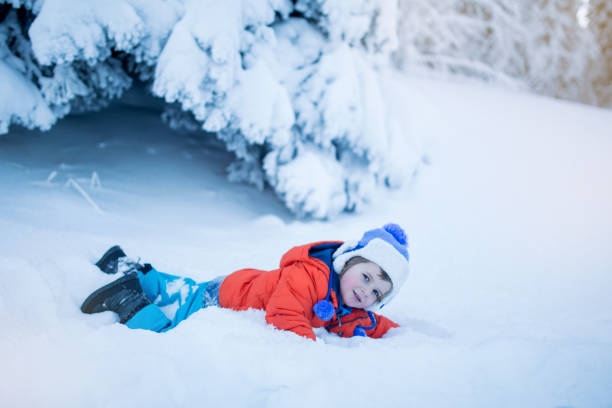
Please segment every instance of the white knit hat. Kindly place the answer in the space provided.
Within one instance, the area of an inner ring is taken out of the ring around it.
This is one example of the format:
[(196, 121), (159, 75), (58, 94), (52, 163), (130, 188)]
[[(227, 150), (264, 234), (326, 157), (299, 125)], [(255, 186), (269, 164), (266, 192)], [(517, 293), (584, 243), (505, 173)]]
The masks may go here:
[[(387, 304), (397, 293), (406, 280), (409, 273), (408, 260), (409, 262), (409, 255), (407, 249), (407, 239), (404, 230), (397, 224), (390, 223), (383, 226), (384, 227), (367, 231), (359, 241), (346, 242), (339, 247), (333, 254), (333, 266), (336, 273), (340, 274), (346, 262), (350, 259), (356, 256), (360, 256), (378, 265), (391, 278), (392, 284), (392, 290), (382, 299)], [(384, 304), (376, 302), (367, 309), (372, 311), (382, 308)]]

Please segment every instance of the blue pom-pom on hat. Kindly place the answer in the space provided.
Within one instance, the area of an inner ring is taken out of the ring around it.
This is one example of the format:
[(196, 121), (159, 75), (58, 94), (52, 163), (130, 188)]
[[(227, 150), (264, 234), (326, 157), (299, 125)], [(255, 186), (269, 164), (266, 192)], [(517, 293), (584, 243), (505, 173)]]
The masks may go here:
[(398, 224), (390, 223), (383, 226), (383, 229), (390, 233), (398, 242), (401, 245), (407, 246), (407, 239), (406, 235), (404, 231)]

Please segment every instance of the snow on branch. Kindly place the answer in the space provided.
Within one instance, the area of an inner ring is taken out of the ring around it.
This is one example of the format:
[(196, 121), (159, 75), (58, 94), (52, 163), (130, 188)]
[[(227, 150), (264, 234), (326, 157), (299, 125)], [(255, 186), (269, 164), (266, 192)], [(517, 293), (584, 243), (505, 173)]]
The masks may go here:
[(373, 18), (384, 15), (378, 2), (368, 2), (366, 8), (345, 2), (297, 2), (295, 8), (309, 18), (321, 17), (319, 27), (304, 18), (288, 17), (292, 6), (286, 2), (262, 2), (255, 15), (241, 1), (219, 2), (187, 2), (185, 15), (174, 28), (158, 62), (153, 91), (170, 103), (178, 102), (184, 111), (190, 111), (206, 132), (216, 132), (238, 160), (229, 167), (231, 179), (247, 181), (260, 187), (268, 183), (296, 214), (321, 218), (330, 217), (341, 211), (358, 209), (372, 194), (374, 186), (389, 175), (384, 158), (390, 147), (390, 137), (386, 127), (385, 103), (380, 93), (375, 70), (366, 47), (358, 40), (374, 36)]
[[(30, 127), (48, 129), (53, 122), (72, 111), (96, 110), (106, 106), (109, 100), (119, 97), (132, 85), (132, 75), (145, 80), (151, 77), (154, 65), (171, 29), (182, 13), (182, 2), (178, 0), (111, 0), (107, 1), (57, 0), (17, 1), (7, 2), (14, 7), (0, 4), (0, 60), (22, 73), (24, 80), (34, 86), (54, 118), (44, 123), (31, 120), (24, 114), (3, 117), (4, 126), (0, 131), (6, 132), (11, 121)], [(6, 90), (5, 98), (13, 100), (21, 98), (17, 87)]]
[(0, 42), (4, 76), (21, 76), (21, 87), (28, 87), (31, 96), (28, 109), (39, 116), (6, 114), (0, 129), (5, 132), (12, 121), (47, 129), (55, 119), (74, 111), (99, 109), (130, 87), (134, 77), (150, 82), (152, 93), (169, 103), (163, 118), (169, 125), (216, 135), (235, 156), (237, 160), (228, 168), (230, 180), (246, 181), (260, 187), (271, 186), (290, 209), (299, 215), (326, 219), (342, 211), (359, 209), (374, 193), (375, 187), (388, 184), (398, 164), (390, 165), (386, 158), (399, 138), (380, 91), (378, 68), (389, 60), (390, 53), (397, 48), (396, 0), (370, 0), (359, 2), (336, 0), (112, 0), (105, 1), (63, 0), (12, 1), (1, 27), (10, 27)]
[(79, 60), (84, 61), (92, 65), (109, 57), (112, 52), (124, 52), (133, 55), (136, 61), (153, 65), (163, 45), (168, 33), (181, 13), (181, 2), (177, 0), (172, 1), (154, 0), (106, 0), (102, 2), (77, 0), (45, 0), (41, 9), (31, 26), (29, 32), (34, 53), (41, 65), (64, 64)]
[(0, 60), (0, 98), (0, 134), (8, 132), (9, 124), (14, 123), (22, 125), (31, 129), (36, 127), (47, 131), (55, 122), (56, 118), (48, 107), (41, 95), (40, 91), (19, 72), (5, 62)]

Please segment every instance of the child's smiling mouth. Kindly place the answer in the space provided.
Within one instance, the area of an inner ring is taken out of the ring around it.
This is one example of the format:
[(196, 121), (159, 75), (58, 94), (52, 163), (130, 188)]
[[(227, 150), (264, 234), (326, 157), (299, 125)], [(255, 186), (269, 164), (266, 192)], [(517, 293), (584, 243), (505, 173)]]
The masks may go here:
[(354, 297), (355, 297), (359, 304), (360, 303), (363, 301), (361, 299), (355, 290), (353, 290)]

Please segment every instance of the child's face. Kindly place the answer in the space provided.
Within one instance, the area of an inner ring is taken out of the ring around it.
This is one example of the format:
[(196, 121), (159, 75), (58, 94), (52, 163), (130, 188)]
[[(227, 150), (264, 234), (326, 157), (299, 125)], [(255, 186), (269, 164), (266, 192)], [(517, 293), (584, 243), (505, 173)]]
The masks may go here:
[(381, 271), (380, 267), (374, 263), (368, 262), (356, 264), (350, 267), (340, 278), (340, 290), (344, 304), (348, 307), (365, 309), (382, 298), (385, 294), (391, 290), (392, 286), (390, 282), (384, 280), (380, 277)]

